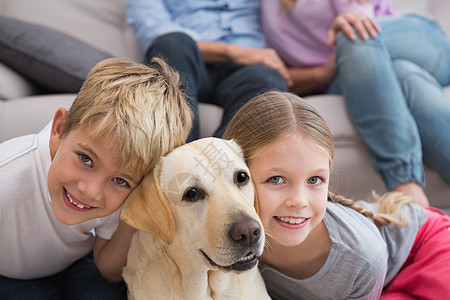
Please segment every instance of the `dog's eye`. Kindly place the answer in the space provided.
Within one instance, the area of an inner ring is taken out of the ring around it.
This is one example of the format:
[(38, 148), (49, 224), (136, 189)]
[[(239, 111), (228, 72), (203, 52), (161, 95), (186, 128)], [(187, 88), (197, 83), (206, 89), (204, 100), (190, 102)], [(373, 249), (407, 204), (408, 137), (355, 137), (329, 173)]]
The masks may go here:
[(243, 171), (239, 171), (235, 173), (235, 182), (238, 186), (242, 186), (248, 183), (250, 177), (249, 176), (246, 172)]
[(197, 188), (192, 187), (188, 189), (187, 189), (183, 196), (182, 200), (186, 201), (193, 202), (204, 199), (205, 198), (205, 194), (204, 190)]

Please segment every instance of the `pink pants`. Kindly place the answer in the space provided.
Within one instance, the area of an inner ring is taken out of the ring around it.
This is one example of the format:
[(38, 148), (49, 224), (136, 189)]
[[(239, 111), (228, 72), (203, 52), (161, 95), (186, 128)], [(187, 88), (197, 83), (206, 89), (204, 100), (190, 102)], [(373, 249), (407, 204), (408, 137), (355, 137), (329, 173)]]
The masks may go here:
[(402, 268), (393, 280), (384, 289), (380, 299), (386, 300), (397, 299), (450, 299), (450, 217), (443, 212), (435, 208), (427, 207), (428, 218), (424, 224), (419, 230), (409, 256)]

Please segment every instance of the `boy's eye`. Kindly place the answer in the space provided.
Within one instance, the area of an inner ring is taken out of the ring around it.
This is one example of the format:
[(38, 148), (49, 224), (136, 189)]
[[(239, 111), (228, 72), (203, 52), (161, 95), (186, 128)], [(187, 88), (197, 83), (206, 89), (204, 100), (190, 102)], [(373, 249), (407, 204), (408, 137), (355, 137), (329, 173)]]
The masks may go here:
[(84, 154), (79, 154), (79, 157), (82, 162), (83, 163), (89, 166), (92, 166), (92, 161), (89, 156), (88, 156)]
[(113, 181), (122, 186), (128, 186), (128, 185), (127, 181), (126, 181), (121, 178), (115, 177), (117, 178), (113, 178)]
[(267, 180), (271, 183), (277, 184), (282, 183), (284, 183), (285, 182), (283, 178), (280, 176), (274, 176), (270, 178)]
[(311, 184), (316, 185), (322, 183), (323, 181), (320, 177), (314, 176), (316, 177), (312, 177), (308, 179), (308, 183)]

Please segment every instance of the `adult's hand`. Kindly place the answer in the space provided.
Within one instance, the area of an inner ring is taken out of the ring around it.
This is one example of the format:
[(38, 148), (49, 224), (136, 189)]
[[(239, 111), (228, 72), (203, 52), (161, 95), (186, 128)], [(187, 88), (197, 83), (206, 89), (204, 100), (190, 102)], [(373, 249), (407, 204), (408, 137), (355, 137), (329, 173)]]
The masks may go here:
[(356, 34), (354, 30), (358, 31), (357, 32), (363, 40), (367, 40), (369, 36), (376, 37), (378, 32), (382, 32), (380, 26), (371, 18), (362, 13), (354, 12), (349, 12), (338, 15), (335, 19), (328, 33), (329, 42), (327, 43), (331, 46), (335, 44), (338, 31), (343, 31), (349, 39), (354, 40), (356, 39)]
[(253, 48), (243, 47), (235, 45), (230, 45), (230, 49), (229, 54), (232, 62), (238, 65), (243, 66), (259, 64), (265, 65), (269, 67), (278, 71), (285, 79), (289, 87), (292, 85), (292, 80), (285, 64), (274, 49), (270, 48)]
[(246, 66), (260, 64), (267, 66), (279, 72), (285, 79), (288, 86), (292, 86), (292, 80), (286, 66), (275, 50), (270, 48), (254, 48), (244, 47), (236, 45), (217, 42), (201, 41), (196, 41), (205, 63), (214, 63), (231, 62), (240, 66)]
[(289, 68), (288, 70), (294, 83), (290, 87), (290, 91), (300, 94), (305, 94), (316, 91), (328, 85), (333, 79), (336, 75), (335, 64), (335, 54), (333, 54), (328, 61), (328, 62), (323, 65), (307, 68)]

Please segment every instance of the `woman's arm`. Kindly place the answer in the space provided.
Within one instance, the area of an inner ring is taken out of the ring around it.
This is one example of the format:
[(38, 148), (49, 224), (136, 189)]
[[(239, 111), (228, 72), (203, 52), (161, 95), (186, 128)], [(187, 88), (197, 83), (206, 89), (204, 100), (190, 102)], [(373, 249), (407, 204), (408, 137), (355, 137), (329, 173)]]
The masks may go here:
[(336, 74), (335, 65), (334, 63), (335, 59), (334, 53), (329, 60), (325, 65), (316, 67), (302, 69), (300, 68), (288, 68), (293, 83), (290, 89), (293, 93), (304, 94), (315, 91), (319, 88), (328, 85), (332, 81)]
[(122, 275), (122, 270), (127, 262), (127, 256), (131, 241), (136, 230), (124, 222), (120, 220), (118, 228), (110, 240), (104, 239), (96, 235), (94, 246), (94, 260), (101, 275), (107, 280), (111, 282), (118, 282), (123, 280)]
[[(356, 39), (355, 29), (364, 41), (370, 37), (376, 37), (381, 30), (378, 24), (371, 18), (362, 13), (349, 12), (338, 15), (335, 19), (332, 26), (328, 32), (329, 42), (329, 47), (335, 44), (337, 33), (342, 31), (352, 40)], [(335, 64), (335, 53), (325, 65), (305, 69), (293, 68), (289, 69), (289, 73), (292, 79), (293, 83), (290, 90), (299, 94), (305, 94), (316, 90), (321, 87), (329, 84), (336, 75)]]
[(328, 41), (329, 46), (335, 45), (336, 40), (337, 32), (342, 31), (346, 34), (349, 39), (354, 40), (356, 39), (356, 35), (355, 30), (360, 36), (363, 40), (367, 40), (369, 36), (376, 37), (378, 32), (381, 32), (381, 29), (375, 20), (362, 13), (356, 12), (348, 12), (340, 14), (336, 17), (328, 33), (329, 43)]

